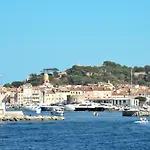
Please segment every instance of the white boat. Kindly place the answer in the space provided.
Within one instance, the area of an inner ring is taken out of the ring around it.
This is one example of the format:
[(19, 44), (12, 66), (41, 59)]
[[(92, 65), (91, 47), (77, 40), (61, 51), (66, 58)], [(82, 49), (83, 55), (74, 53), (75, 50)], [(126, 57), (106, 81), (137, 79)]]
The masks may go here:
[(25, 109), (33, 111), (36, 111), (37, 107), (37, 105), (33, 104), (27, 104), (23, 106)]
[(67, 104), (69, 105), (65, 105), (64, 108), (66, 111), (74, 111), (75, 109), (75, 104)]
[(149, 122), (146, 118), (142, 117), (142, 119), (141, 117), (139, 121), (135, 121), (135, 123), (148, 123)]
[(39, 107), (37, 108), (36, 109), (36, 113), (39, 114), (41, 113), (41, 108)]
[(64, 108), (58, 107), (54, 108), (53, 109), (51, 112), (52, 115), (57, 116), (64, 116)]

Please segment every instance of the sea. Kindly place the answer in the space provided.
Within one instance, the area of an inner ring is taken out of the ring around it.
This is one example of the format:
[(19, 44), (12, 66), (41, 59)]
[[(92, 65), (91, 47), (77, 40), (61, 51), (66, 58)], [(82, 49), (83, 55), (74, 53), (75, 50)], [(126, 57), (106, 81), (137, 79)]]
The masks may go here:
[[(66, 120), (56, 121), (58, 120), (48, 121), (35, 121), (29, 122), (31, 121), (10, 122), (0, 123), (0, 150), (150, 150), (150, 123), (140, 124), (134, 122), (140, 119), (137, 117), (128, 117), (122, 116), (122, 112), (115, 112), (107, 111), (99, 112), (99, 116), (94, 116), (93, 112), (87, 111), (81, 112), (65, 112), (64, 116)], [(23, 112), (27, 115), (30, 113), (32, 115), (36, 115), (32, 112), (27, 111)], [(45, 112), (41, 115), (49, 115), (49, 112)], [(150, 116), (146, 118), (150, 121)]]

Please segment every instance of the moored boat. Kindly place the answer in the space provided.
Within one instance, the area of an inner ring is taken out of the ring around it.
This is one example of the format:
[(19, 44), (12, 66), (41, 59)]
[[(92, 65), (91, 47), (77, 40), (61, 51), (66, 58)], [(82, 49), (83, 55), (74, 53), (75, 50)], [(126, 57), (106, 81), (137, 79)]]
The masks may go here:
[(64, 116), (64, 108), (60, 107), (55, 107), (57, 108), (53, 108), (51, 111), (51, 114), (55, 116)]

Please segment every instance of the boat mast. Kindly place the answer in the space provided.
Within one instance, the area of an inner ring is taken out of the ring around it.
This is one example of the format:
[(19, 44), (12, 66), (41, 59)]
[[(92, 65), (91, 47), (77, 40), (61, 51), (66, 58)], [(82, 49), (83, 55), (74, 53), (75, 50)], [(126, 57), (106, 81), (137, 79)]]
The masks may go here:
[(131, 70), (131, 90), (132, 88), (132, 73), (133, 75), (132, 71), (132, 67)]
[(133, 78), (132, 80), (133, 72), (132, 74), (132, 69), (131, 67), (130, 77), (131, 75), (130, 82), (130, 95), (132, 95), (132, 82)]

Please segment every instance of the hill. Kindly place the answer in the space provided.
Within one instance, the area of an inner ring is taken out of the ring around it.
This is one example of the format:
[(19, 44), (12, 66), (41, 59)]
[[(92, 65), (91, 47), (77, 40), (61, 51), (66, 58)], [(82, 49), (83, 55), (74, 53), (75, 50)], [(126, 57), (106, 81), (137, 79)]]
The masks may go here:
[[(90, 83), (105, 82), (109, 81), (113, 83), (114, 84), (131, 83), (131, 75), (133, 84), (145, 85), (149, 86), (150, 84), (150, 66), (148, 65), (147, 65), (143, 67), (136, 67), (138, 66), (133, 67), (123, 66), (117, 63), (109, 61), (104, 61), (103, 65), (101, 66), (83, 66), (75, 65), (68, 69), (63, 72), (59, 72), (58, 68), (53, 69), (49, 69), (54, 71), (48, 73), (50, 82), (55, 85), (55, 84), (60, 85), (66, 84), (77, 85), (77, 84), (86, 85)], [(22, 84), (26, 83), (30, 83), (34, 86), (36, 86), (42, 84), (43, 74), (45, 72), (43, 72), (39, 74), (34, 74), (32, 73), (27, 81), (15, 81), (12, 83), (5, 84), (4, 86), (8, 86), (17, 87)], [(43, 69), (46, 70), (48, 69)]]

